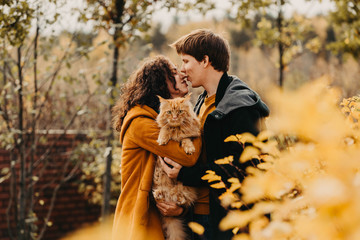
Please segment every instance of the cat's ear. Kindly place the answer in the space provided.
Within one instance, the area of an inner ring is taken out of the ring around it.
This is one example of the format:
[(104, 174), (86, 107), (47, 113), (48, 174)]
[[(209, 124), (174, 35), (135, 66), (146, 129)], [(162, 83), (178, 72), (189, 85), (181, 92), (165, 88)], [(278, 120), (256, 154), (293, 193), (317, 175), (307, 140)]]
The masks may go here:
[(159, 98), (160, 102), (164, 102), (165, 100), (165, 99), (158, 95), (156, 96)]

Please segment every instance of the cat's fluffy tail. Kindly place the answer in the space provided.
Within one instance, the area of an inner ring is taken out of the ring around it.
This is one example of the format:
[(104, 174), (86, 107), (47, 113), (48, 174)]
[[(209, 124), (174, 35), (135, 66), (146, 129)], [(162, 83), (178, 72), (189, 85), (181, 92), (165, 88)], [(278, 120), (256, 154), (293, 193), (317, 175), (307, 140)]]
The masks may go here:
[(180, 218), (168, 217), (163, 217), (163, 225), (165, 237), (166, 240), (183, 240), (188, 239), (185, 230), (182, 220)]

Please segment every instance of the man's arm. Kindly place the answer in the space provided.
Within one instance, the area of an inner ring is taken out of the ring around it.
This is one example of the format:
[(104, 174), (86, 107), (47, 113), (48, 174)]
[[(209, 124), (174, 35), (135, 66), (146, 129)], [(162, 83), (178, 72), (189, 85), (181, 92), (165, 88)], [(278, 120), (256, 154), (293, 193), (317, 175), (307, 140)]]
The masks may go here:
[[(241, 164), (240, 165), (239, 158), (244, 148), (238, 142), (223, 142), (222, 140), (218, 143), (223, 146), (223, 158), (231, 155), (234, 156), (234, 166), (230, 165), (218, 165), (212, 160), (208, 160), (206, 164), (199, 161), (192, 167), (177, 167), (171, 168), (167, 166), (167, 170), (166, 171), (169, 177), (176, 178), (184, 184), (184, 185), (198, 187), (208, 185), (207, 181), (202, 180), (201, 177), (205, 175), (207, 170), (213, 170), (224, 179), (232, 177), (237, 177), (241, 180), (246, 176), (245, 171), (246, 167), (256, 164), (251, 161)], [(255, 109), (247, 108), (242, 108), (235, 111), (224, 119), (222, 123), (223, 132), (223, 136), (224, 140), (227, 136), (249, 132), (256, 136), (260, 132), (257, 128), (257, 122), (260, 118), (260, 114)], [(171, 160), (166, 162), (170, 165), (173, 165)]]
[(205, 164), (200, 164), (199, 161), (193, 166), (191, 167), (184, 167), (174, 161), (170, 159), (165, 157), (166, 158), (160, 158), (161, 160), (161, 164), (164, 171), (165, 171), (169, 178), (176, 179), (179, 181), (181, 181), (184, 185), (189, 186), (198, 187), (200, 186), (204, 186), (208, 183), (200, 178), (204, 175), (205, 175), (205, 170), (206, 172), (207, 168)]
[(201, 164), (199, 160), (194, 166), (190, 167), (182, 167), (179, 172), (177, 179), (177, 180), (181, 181), (184, 185), (188, 186), (197, 187), (206, 186), (208, 185), (207, 181), (202, 180), (201, 177), (204, 176), (209, 168), (206, 164), (202, 163)]

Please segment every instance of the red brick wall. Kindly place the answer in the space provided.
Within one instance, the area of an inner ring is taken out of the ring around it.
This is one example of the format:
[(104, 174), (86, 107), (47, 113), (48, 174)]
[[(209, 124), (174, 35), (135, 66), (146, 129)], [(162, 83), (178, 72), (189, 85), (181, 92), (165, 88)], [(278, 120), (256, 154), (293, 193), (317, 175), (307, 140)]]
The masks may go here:
[[(89, 204), (83, 195), (79, 193), (77, 183), (81, 174), (77, 171), (77, 174), (69, 181), (65, 183), (59, 188), (52, 213), (50, 219), (52, 223), (47, 229), (43, 239), (50, 240), (58, 239), (68, 233), (85, 225), (96, 222), (100, 216), (101, 208), (95, 205)], [(79, 143), (86, 140), (86, 136), (79, 134), (68, 134), (59, 139), (59, 134), (47, 135), (48, 141), (46, 144), (39, 146), (37, 150), (37, 159), (41, 156), (52, 143), (56, 143), (50, 153), (47, 164), (43, 162), (38, 165), (34, 171), (34, 175), (39, 176), (42, 168), (44, 167), (44, 173), (38, 180), (34, 191), (39, 195), (35, 199), (35, 212), (38, 218), (37, 225), (41, 228), (51, 201), (52, 194), (54, 189), (58, 184), (60, 179), (59, 175), (64, 167), (73, 148)], [(8, 207), (10, 195), (10, 178), (4, 182), (0, 183), (0, 240), (10, 240), (8, 230), (6, 212)], [(0, 149), (0, 169), (10, 166), (10, 152)], [(12, 207), (9, 215), (13, 232), (16, 226), (14, 218), (14, 208)], [(19, 178), (18, 168), (19, 170), (19, 163), (16, 163), (17, 175), (17, 182)], [(65, 171), (69, 172), (74, 165), (70, 164), (70, 167)]]

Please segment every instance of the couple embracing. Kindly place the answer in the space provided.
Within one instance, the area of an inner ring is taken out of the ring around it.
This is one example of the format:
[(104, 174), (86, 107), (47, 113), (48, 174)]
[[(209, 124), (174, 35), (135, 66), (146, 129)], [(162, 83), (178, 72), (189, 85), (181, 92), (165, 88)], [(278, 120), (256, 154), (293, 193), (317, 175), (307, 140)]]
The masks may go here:
[[(146, 60), (130, 77), (124, 86), (120, 97), (114, 109), (114, 128), (120, 132), (120, 141), (122, 145), (121, 164), (121, 193), (119, 197), (115, 213), (113, 229), (113, 239), (136, 240), (148, 239), (165, 240), (161, 219), (163, 216), (168, 217), (182, 218), (187, 222), (197, 222), (205, 228), (204, 234), (200, 236), (189, 231), (188, 238), (193, 239), (216, 240), (231, 239), (233, 235), (231, 231), (221, 232), (218, 227), (219, 222), (227, 214), (227, 209), (223, 208), (218, 197), (222, 194), (222, 190), (210, 188), (208, 182), (201, 179), (207, 170), (212, 170), (221, 177), (224, 182), (231, 177), (237, 177), (241, 182), (246, 174), (239, 174), (239, 169), (245, 173), (246, 165), (234, 160), (235, 166), (228, 166), (221, 168), (214, 163), (215, 160), (230, 156), (237, 160), (244, 149), (237, 142), (223, 142), (228, 136), (248, 132), (257, 135), (260, 130), (259, 123), (269, 115), (269, 109), (256, 93), (237, 77), (228, 75), (230, 60), (230, 49), (226, 40), (212, 31), (205, 29), (198, 29), (180, 38), (171, 45), (182, 59), (182, 64), (180, 70), (164, 56), (159, 56)], [(160, 102), (158, 96), (165, 99), (172, 99), (185, 96), (188, 92), (187, 80), (194, 88), (203, 87), (205, 91), (198, 98), (194, 110), (200, 122), (200, 128), (201, 136), (193, 139), (195, 150), (193, 154), (186, 154), (178, 142), (170, 140), (167, 144), (161, 145), (157, 142), (160, 129), (156, 121), (159, 111)], [(152, 194), (153, 177), (155, 166), (158, 156), (161, 160), (163, 169), (169, 177), (180, 182), (184, 185), (196, 188), (197, 198), (191, 209), (172, 202), (156, 201)]]

